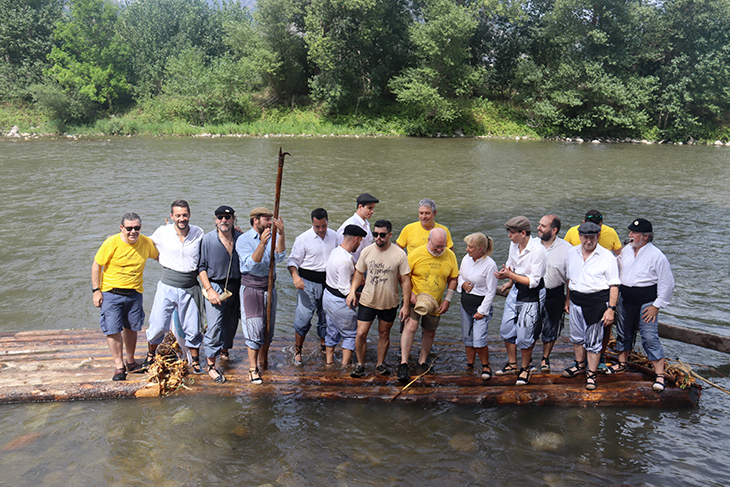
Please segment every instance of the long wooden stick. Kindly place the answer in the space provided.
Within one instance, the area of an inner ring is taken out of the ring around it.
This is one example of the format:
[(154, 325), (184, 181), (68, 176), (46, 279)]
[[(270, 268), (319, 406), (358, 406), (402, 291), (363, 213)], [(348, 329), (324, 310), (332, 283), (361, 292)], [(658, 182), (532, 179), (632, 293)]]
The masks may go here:
[[(277, 229), (276, 225), (272, 224), (271, 233), (271, 252), (269, 269), (267, 303), (267, 309), (266, 336), (268, 341), (270, 333), (270, 329), (272, 317), (272, 293), (274, 285), (275, 265), (275, 252), (277, 236)], [(284, 161), (285, 155), (291, 155), (287, 152), (282, 152), (281, 146), (279, 152), (277, 178), (276, 183), (275, 202), (273, 218), (277, 219), (279, 215), (279, 210), (283, 172)]]

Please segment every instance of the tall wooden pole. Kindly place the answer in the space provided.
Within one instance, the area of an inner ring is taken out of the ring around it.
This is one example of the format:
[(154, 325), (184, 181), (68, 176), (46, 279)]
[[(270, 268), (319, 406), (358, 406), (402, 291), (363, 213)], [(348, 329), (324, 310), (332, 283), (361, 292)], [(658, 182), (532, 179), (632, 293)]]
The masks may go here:
[[(271, 235), (271, 250), (268, 281), (267, 308), (266, 315), (267, 320), (266, 325), (267, 334), (266, 339), (268, 340), (272, 318), (272, 293), (274, 285), (275, 265), (275, 252), (277, 236), (277, 227), (272, 222)], [(279, 209), (284, 161), (285, 155), (291, 155), (287, 152), (283, 152), (280, 146), (278, 162), (278, 168), (276, 184), (275, 201), (273, 216), (276, 220), (279, 216)]]

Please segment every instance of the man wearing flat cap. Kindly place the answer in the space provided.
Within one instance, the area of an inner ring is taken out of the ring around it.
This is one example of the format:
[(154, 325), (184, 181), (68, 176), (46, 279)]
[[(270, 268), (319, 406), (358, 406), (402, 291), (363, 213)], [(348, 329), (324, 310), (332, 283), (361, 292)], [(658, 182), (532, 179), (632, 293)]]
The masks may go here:
[[(240, 296), (242, 329), (248, 349), (249, 369), (249, 380), (254, 384), (262, 384), (260, 372), (268, 367), (268, 349), (274, 334), (277, 297), (277, 289), (273, 288), (272, 295), (268, 296), (268, 283), (271, 254), (269, 243), (272, 224), (276, 226), (278, 234), (275, 251), (275, 262), (283, 262), (286, 257), (284, 226), (282, 218), (273, 218), (273, 213), (264, 207), (256, 207), (249, 213), (251, 229), (238, 238), (235, 247), (239, 257), (241, 276)], [(271, 299), (271, 322), (267, 324), (267, 299)]]
[(369, 193), (363, 193), (357, 197), (356, 204), (356, 212), (341, 225), (337, 231), (338, 237), (338, 244), (342, 244), (344, 231), (347, 225), (354, 224), (366, 231), (366, 235), (363, 239), (360, 245), (352, 255), (356, 263), (362, 251), (362, 250), (373, 242), (373, 239), (368, 221), (374, 213), (375, 205), (379, 200)]
[(326, 321), (322, 306), (322, 299), (326, 276), (325, 269), (328, 257), (337, 244), (338, 238), (336, 232), (328, 228), (328, 212), (323, 208), (317, 208), (311, 212), (312, 227), (300, 235), (296, 237), (287, 261), (287, 267), (292, 277), (294, 285), (297, 290), (297, 302), (295, 311), (294, 326), (295, 334), (294, 365), (302, 365), (302, 349), (305, 338), (311, 326), (311, 321), (316, 311), (318, 320), (317, 333), (323, 348), (326, 334)]
[[(508, 362), (502, 369), (495, 371), (496, 375), (518, 374), (516, 385), (525, 385), (529, 383), (531, 373), (530, 368), (535, 339), (540, 330), (541, 319), (539, 303), (540, 290), (544, 288), (544, 278), (548, 261), (547, 252), (540, 239), (531, 237), (531, 223), (525, 216), (518, 216), (506, 221), (505, 226), (511, 242), (507, 261), (495, 275), (499, 279), (509, 279), (502, 289), (510, 288), (506, 301), (500, 330), (508, 355)], [(517, 364), (517, 348), (521, 350), (521, 360), (519, 370)]]
[(596, 376), (601, 353), (604, 328), (612, 325), (615, 319), (618, 296), (619, 275), (616, 259), (613, 253), (598, 244), (601, 227), (597, 224), (590, 222), (583, 222), (578, 228), (581, 245), (571, 248), (567, 255), (567, 278), (569, 283), (565, 309), (569, 314), (570, 338), (574, 348), (575, 364), (564, 370), (563, 377), (574, 377), (586, 373), (586, 390), (596, 389)]
[(205, 354), (207, 358), (207, 371), (211, 379), (219, 384), (226, 380), (222, 372), (215, 368), (217, 357), (229, 361), (229, 351), (232, 347), (240, 316), (240, 304), (239, 293), (241, 276), (238, 255), (235, 248), (236, 241), (243, 234), (235, 229), (236, 221), (234, 208), (223, 204), (214, 211), (215, 218), (214, 222), (216, 229), (204, 235), (201, 244), (199, 267), (199, 277), (206, 300), (205, 304), (207, 323), (207, 328), (203, 342)]
[(355, 266), (352, 253), (360, 244), (366, 233), (363, 229), (356, 225), (348, 225), (343, 231), (343, 242), (331, 252), (326, 263), (326, 282), (322, 300), (326, 319), (326, 333), (325, 340), (327, 365), (334, 365), (334, 347), (342, 341), (342, 366), (349, 365), (355, 348), (355, 342), (357, 330), (357, 312), (354, 307), (348, 306), (346, 300), (351, 288), (352, 278), (355, 271)]
[(625, 247), (617, 259), (621, 284), (619, 290), (616, 349), (619, 353), (619, 362), (609, 367), (608, 374), (627, 371), (626, 361), (635, 341), (637, 329), (641, 335), (643, 348), (654, 366), (656, 377), (653, 389), (659, 392), (663, 391), (665, 386), (664, 375), (664, 366), (665, 358), (663, 349), (659, 340), (657, 318), (658, 310), (669, 305), (674, 286), (674, 279), (669, 262), (664, 254), (653, 245), (653, 227), (650, 221), (638, 217), (629, 226), (629, 245)]

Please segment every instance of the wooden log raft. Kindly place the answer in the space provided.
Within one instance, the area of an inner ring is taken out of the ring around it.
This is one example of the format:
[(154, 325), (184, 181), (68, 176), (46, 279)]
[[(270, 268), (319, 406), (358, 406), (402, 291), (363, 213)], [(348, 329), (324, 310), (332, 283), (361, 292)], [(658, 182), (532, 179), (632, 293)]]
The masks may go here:
[[(432, 356), (437, 357), (434, 374), (424, 376), (404, 391), (394, 376), (381, 376), (374, 373), (374, 358), (377, 335), (368, 346), (368, 375), (362, 379), (349, 378), (350, 367), (325, 366), (323, 355), (311, 339), (305, 343), (303, 367), (293, 366), (293, 341), (277, 337), (270, 348), (269, 369), (262, 373), (264, 384), (254, 385), (247, 381), (248, 365), (243, 340), (238, 336), (229, 362), (219, 364), (228, 380), (223, 384), (216, 384), (205, 375), (186, 377), (186, 389), (180, 389), (174, 394), (344, 400), (408, 403), (428, 403), (445, 402), (486, 406), (513, 405), (657, 407), (690, 407), (698, 405), (701, 389), (694, 387), (683, 390), (669, 384), (664, 392), (657, 393), (651, 389), (653, 374), (635, 371), (609, 376), (599, 375), (597, 390), (585, 391), (585, 375), (568, 380), (559, 374), (572, 363), (572, 345), (562, 338), (556, 343), (551, 356), (552, 374), (535, 373), (527, 386), (515, 386), (516, 375), (496, 377), (482, 382), (478, 361), (473, 371), (466, 371), (463, 347), (460, 342), (437, 342)], [(97, 330), (56, 330), (12, 333), (0, 333), (0, 403), (113, 399), (158, 396), (159, 387), (146, 381), (146, 374), (130, 374), (127, 381), (111, 382), (114, 366), (103, 335)], [(503, 343), (494, 339), (489, 345), (493, 370), (498, 368), (507, 360)], [(395, 339), (386, 362), (392, 364), (398, 363), (398, 345)], [(141, 333), (137, 356), (141, 357), (147, 346)], [(535, 353), (535, 361), (539, 360), (539, 343)]]

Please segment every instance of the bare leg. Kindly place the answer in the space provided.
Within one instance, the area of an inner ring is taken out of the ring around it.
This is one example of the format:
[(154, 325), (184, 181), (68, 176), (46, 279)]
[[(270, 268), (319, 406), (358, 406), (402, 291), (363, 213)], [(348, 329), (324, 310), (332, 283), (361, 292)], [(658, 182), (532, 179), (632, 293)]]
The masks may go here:
[(135, 364), (135, 357), (134, 357), (136, 348), (138, 333), (130, 329), (123, 328), (122, 333), (121, 331), (123, 344), (126, 352), (126, 362), (129, 364)]
[[(479, 357), (481, 362), (482, 366), (487, 366), (489, 363), (489, 351), (488, 346), (484, 346), (486, 347), (476, 348), (475, 350)], [(473, 358), (471, 363), (473, 363), (474, 362)]]
[(248, 351), (249, 369), (254, 371), (257, 367), (257, 363), (259, 354), (259, 350), (248, 347)]
[(401, 363), (407, 364), (409, 359), (410, 352), (418, 326), (418, 322), (409, 317), (407, 317), (405, 322), (403, 331), (401, 335)]
[(597, 368), (600, 361), (601, 354), (593, 353), (588, 351), (587, 356), (588, 366), (588, 370), (595, 372), (597, 371)]
[(342, 349), (342, 365), (345, 366), (350, 365), (351, 359), (354, 351), (346, 349)]
[(586, 351), (583, 345), (577, 344), (573, 344), (575, 359), (579, 363), (583, 362), (586, 358)]
[(111, 335), (106, 335), (107, 343), (113, 358), (115, 365), (115, 369), (125, 369), (123, 358), (123, 345), (122, 332)]
[(428, 330), (424, 329), (422, 335), (421, 348), (419, 356), (419, 364), (424, 364), (427, 362), (428, 356), (431, 350), (435, 337), (436, 330)]
[(556, 341), (551, 341), (553, 342), (543, 342), (543, 357), (548, 358), (554, 346), (555, 342)]
[(301, 361), (302, 358), (300, 353), (297, 351), (300, 350), (303, 345), (305, 338), (305, 337), (295, 332), (295, 353), (294, 360), (297, 361)]
[(527, 369), (528, 368), (532, 358), (532, 353), (534, 346), (526, 349), (521, 349), (521, 367), (525, 369)]
[(358, 363), (364, 365), (367, 346), (366, 339), (373, 321), (368, 322), (357, 320), (357, 329), (355, 349)]
[(652, 361), (652, 362), (654, 366), (655, 373), (658, 375), (663, 375), (664, 373), (665, 367), (664, 369), (665, 363), (665, 359), (663, 358), (656, 361)]
[(390, 342), (390, 332), (394, 322), (385, 322), (379, 319), (379, 324), (378, 329), (379, 335), (379, 339), (377, 351), (377, 361), (376, 366), (384, 363), (389, 348)]
[(508, 358), (508, 362), (511, 363), (515, 363), (515, 365), (517, 361), (516, 356), (516, 344), (514, 343), (506, 342), (505, 340), (505, 347), (507, 352)]
[(476, 355), (476, 349), (473, 347), (469, 346), (465, 346), (466, 356), (467, 360), (467, 364), (469, 364), (473, 365), (475, 361)]
[[(326, 365), (330, 365), (334, 364), (334, 347), (331, 347), (327, 346), (325, 351), (326, 357)], [(343, 350), (343, 360), (344, 358), (344, 348)]]

